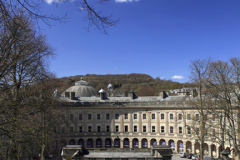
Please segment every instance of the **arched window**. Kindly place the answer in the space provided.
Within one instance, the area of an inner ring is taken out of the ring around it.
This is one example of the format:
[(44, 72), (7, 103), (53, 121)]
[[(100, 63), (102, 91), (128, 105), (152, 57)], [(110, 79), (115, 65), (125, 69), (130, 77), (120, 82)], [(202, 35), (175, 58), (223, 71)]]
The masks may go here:
[(126, 148), (130, 147), (129, 146), (129, 139), (127, 138), (125, 138), (123, 142), (123, 146)]
[(69, 145), (75, 145), (75, 141), (76, 140), (72, 139), (69, 141)]
[(117, 137), (114, 141), (114, 147), (119, 148), (120, 146), (120, 141)]
[(143, 139), (142, 142), (142, 148), (147, 148), (148, 146), (148, 144), (147, 139)]
[(96, 142), (96, 147), (102, 147), (102, 140), (101, 139), (97, 139)]
[(93, 140), (92, 139), (88, 139), (87, 142), (87, 146), (88, 148), (92, 148), (93, 146)]
[(135, 138), (134, 140), (133, 138), (133, 146), (134, 148), (138, 148), (138, 143), (139, 145), (138, 141), (139, 140)]
[(105, 141), (105, 147), (111, 147), (111, 139), (109, 138), (108, 137)]
[(79, 145), (85, 146), (84, 145), (84, 140), (83, 139), (79, 139), (78, 144)]

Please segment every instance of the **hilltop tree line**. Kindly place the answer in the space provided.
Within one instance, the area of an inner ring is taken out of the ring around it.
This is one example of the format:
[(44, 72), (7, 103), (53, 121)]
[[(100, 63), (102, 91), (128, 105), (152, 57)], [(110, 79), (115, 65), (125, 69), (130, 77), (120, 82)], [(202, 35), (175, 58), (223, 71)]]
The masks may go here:
[(150, 76), (146, 74), (141, 74), (134, 73), (130, 74), (120, 74), (112, 75), (114, 74), (100, 75), (92, 74), (82, 75), (78, 75), (69, 77), (65, 77), (57, 79), (55, 80), (58, 81), (59, 87), (58, 89), (62, 92), (73, 85), (82, 78), (83, 78), (83, 80), (88, 82), (90, 86), (98, 90), (103, 89), (107, 92), (107, 86), (111, 83), (113, 87), (113, 89), (120, 92), (120, 93), (124, 93), (126, 91), (133, 90), (138, 93), (138, 96), (157, 96), (159, 95), (159, 91), (166, 91), (174, 89), (179, 89), (185, 87), (193, 87), (197, 86), (193, 83), (184, 83), (174, 82), (171, 80), (160, 79), (159, 77), (155, 78), (155, 79)]

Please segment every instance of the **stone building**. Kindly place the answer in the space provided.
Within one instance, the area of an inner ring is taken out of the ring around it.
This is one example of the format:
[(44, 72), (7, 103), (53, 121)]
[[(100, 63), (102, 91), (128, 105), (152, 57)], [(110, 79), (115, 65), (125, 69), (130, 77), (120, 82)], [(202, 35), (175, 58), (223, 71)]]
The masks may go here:
[[(130, 92), (127, 97), (109, 97), (110, 94), (101, 89), (97, 94), (95, 89), (89, 86), (87, 82), (81, 80), (60, 95), (57, 91), (61, 104), (61, 110), (58, 111), (62, 119), (68, 122), (63, 124), (59, 128), (64, 138), (58, 142), (59, 146), (63, 147), (66, 145), (83, 145), (87, 150), (109, 151), (113, 150), (118, 151), (130, 150), (141, 151), (148, 150), (153, 145), (168, 145), (175, 153), (182, 151), (192, 153), (199, 153), (200, 147), (197, 136), (197, 126), (195, 122), (199, 117), (199, 113), (191, 104), (189, 100), (189, 96), (197, 95), (195, 90), (185, 95), (169, 96), (167, 92), (162, 92), (157, 96), (137, 97), (136, 93)], [(219, 157), (221, 149), (220, 145), (212, 141), (213, 137), (208, 136), (204, 145), (204, 151), (207, 156)], [(232, 150), (231, 155), (233, 158), (235, 155), (234, 150), (230, 149), (228, 144), (226, 146), (228, 151)], [(210, 129), (211, 135), (215, 135), (215, 129)], [(213, 127), (215, 123), (215, 119), (211, 119)], [(191, 128), (195, 126), (195, 131)]]

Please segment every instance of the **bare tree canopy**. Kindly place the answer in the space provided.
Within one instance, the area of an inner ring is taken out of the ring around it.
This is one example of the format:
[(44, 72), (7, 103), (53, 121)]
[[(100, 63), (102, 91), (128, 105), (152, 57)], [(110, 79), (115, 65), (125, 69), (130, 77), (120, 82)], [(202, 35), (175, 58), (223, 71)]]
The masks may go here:
[[(13, 15), (17, 14), (20, 12), (25, 11), (32, 19), (37, 20), (41, 20), (48, 25), (52, 25), (51, 24), (52, 21), (61, 22), (67, 22), (69, 18), (68, 16), (67, 18), (67, 12), (64, 16), (60, 17), (60, 16), (47, 13), (43, 12), (42, 8), (44, 3), (47, 3), (43, 0), (0, 0), (0, 12), (2, 17), (9, 17), (9, 18), (13, 17)], [(103, 15), (101, 11), (97, 11), (94, 7), (95, 6), (91, 4), (86, 0), (79, 0), (74, 2), (76, 6), (77, 9), (81, 12), (82, 9), (87, 12), (87, 16), (85, 18), (86, 21), (88, 21), (88, 25), (87, 29), (89, 30), (92, 26), (98, 29), (103, 31), (103, 33), (107, 34), (106, 30), (109, 26), (113, 26), (117, 24), (120, 20), (112, 20), (111, 15), (107, 16)], [(98, 4), (104, 5), (108, 0), (98, 0), (95, 5)], [(56, 5), (58, 5), (58, 3), (64, 3), (68, 1), (66, 1), (56, 0), (52, 2)]]

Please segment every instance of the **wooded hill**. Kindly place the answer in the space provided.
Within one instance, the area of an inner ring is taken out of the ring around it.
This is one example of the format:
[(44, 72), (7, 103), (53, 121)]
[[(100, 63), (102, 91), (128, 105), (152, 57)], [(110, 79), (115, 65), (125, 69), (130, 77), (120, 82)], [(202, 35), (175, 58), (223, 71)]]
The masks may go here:
[(179, 89), (183, 87), (195, 87), (195, 84), (174, 82), (170, 80), (161, 79), (158, 77), (155, 79), (150, 76), (146, 74), (139, 74), (133, 73), (131, 74), (118, 74), (114, 75), (110, 74), (104, 75), (89, 74), (85, 75), (79, 75), (68, 77), (64, 77), (56, 79), (58, 83), (57, 84), (56, 86), (61, 93), (71, 86), (75, 85), (75, 82), (80, 80), (82, 76), (84, 81), (88, 82), (90, 86), (98, 90), (103, 89), (107, 92), (107, 86), (111, 83), (115, 91), (117, 90), (124, 95), (125, 91), (133, 90), (138, 93), (138, 96), (157, 96), (159, 95), (159, 91), (166, 91), (174, 89)]

